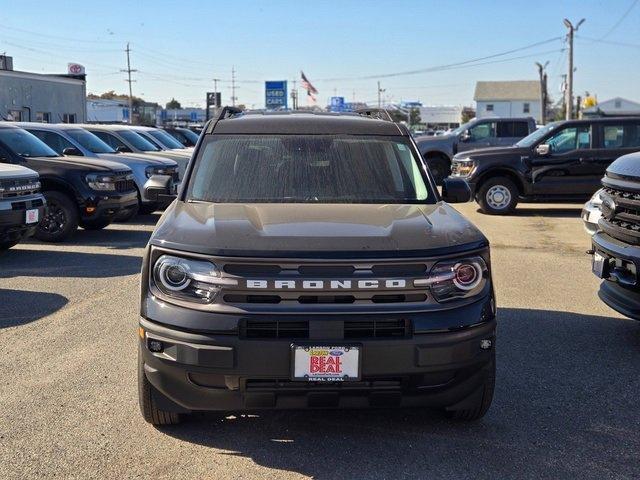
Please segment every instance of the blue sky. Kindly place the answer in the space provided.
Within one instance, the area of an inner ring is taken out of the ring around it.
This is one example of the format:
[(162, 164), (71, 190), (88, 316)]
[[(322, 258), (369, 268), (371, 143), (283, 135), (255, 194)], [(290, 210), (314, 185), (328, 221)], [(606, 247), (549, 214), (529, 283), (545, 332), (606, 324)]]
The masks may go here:
[[(131, 43), (136, 95), (163, 103), (174, 97), (187, 106), (203, 105), (206, 90), (213, 90), (212, 78), (220, 78), (224, 104), (229, 102), (231, 67), (237, 71), (239, 102), (258, 108), (264, 105), (263, 80), (297, 79), (302, 68), (318, 89), (320, 105), (335, 94), (359, 101), (376, 101), (378, 75), (388, 101), (419, 100), (426, 104), (472, 104), (474, 85), (479, 80), (537, 79), (534, 61), (549, 62), (549, 86), (552, 97), (559, 98), (560, 75), (567, 70), (567, 57), (562, 38), (567, 32), (561, 20), (587, 18), (577, 34), (575, 60), (575, 93), (595, 92), (601, 101), (618, 95), (640, 102), (640, 2), (636, 0), (498, 1), (360, 1), (352, 0), (308, 2), (276, 0), (265, 2), (245, 0), (211, 1), (182, 0), (124, 1), (60, 1), (0, 0), (0, 51), (14, 57), (14, 69), (50, 73), (66, 71), (67, 61), (86, 65), (89, 92), (100, 93), (107, 90), (126, 91), (124, 76), (119, 70), (126, 67), (124, 50), (127, 40)], [(409, 75), (383, 76), (396, 73), (424, 69), (485, 57), (545, 41), (549, 42), (461, 67)]]

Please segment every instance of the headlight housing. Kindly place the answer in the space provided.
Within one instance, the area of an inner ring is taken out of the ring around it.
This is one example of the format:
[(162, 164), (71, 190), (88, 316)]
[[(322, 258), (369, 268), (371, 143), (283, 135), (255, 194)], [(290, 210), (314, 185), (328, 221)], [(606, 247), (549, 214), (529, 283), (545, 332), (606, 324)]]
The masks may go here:
[(457, 176), (469, 176), (475, 168), (475, 163), (473, 160), (466, 158), (468, 159), (457, 159), (453, 161), (452, 175)]
[(438, 302), (442, 303), (458, 299), (471, 297), (479, 294), (483, 291), (488, 282), (489, 274), (487, 266), (482, 257), (477, 256), (467, 258), (450, 260), (439, 262), (432, 268), (430, 275), (430, 288), (434, 297)]
[(170, 298), (203, 304), (208, 304), (213, 302), (220, 290), (220, 273), (217, 267), (211, 262), (185, 258), (164, 254), (157, 259), (152, 269), (152, 282), (162, 295)]
[(173, 176), (176, 171), (176, 167), (156, 166), (148, 166), (145, 170), (146, 177), (149, 178), (154, 175), (166, 175)]
[(101, 191), (116, 191), (115, 180), (113, 176), (97, 174), (90, 174), (85, 177), (87, 183), (91, 189)]

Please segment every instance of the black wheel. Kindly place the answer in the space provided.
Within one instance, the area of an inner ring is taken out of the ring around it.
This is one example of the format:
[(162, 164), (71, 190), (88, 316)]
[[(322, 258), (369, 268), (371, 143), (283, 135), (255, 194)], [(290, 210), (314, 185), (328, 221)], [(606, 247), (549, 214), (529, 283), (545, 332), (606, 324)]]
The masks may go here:
[(115, 216), (114, 221), (119, 222), (127, 222), (137, 216), (139, 212), (139, 205), (136, 205), (132, 207), (119, 213)]
[(3, 252), (11, 248), (19, 243), (21, 239), (15, 239), (17, 240), (5, 241), (0, 241), (0, 252)]
[(158, 409), (153, 398), (152, 391), (153, 387), (148, 380), (144, 372), (144, 366), (139, 346), (138, 355), (138, 388), (139, 404), (142, 416), (146, 422), (155, 425), (171, 425), (180, 423), (180, 414), (173, 412), (169, 412)]
[(474, 399), (475, 405), (464, 409), (446, 411), (447, 417), (455, 420), (466, 421), (473, 421), (481, 419), (487, 412), (491, 405), (493, 397), (495, 385), (495, 349), (490, 363), (487, 367), (487, 376), (481, 390)]
[(476, 199), (480, 206), (483, 213), (494, 215), (506, 215), (512, 213), (517, 206), (519, 193), (518, 189), (514, 182), (508, 178), (504, 177), (495, 177), (487, 180), (482, 184), (477, 194)]
[(34, 237), (41, 241), (54, 243), (64, 241), (71, 237), (77, 229), (79, 220), (79, 216), (77, 207), (74, 201), (64, 193), (56, 191), (45, 191), (43, 193), (47, 203), (47, 209), (35, 232)]
[(80, 225), (83, 229), (88, 230), (100, 230), (111, 224), (112, 220), (111, 218), (107, 219), (101, 218), (102, 219), (91, 220), (87, 220), (83, 221)]
[(443, 181), (447, 177), (451, 174), (451, 169), (450, 162), (446, 159), (442, 157), (431, 157), (426, 160), (429, 167), (431, 173), (437, 185), (442, 185)]
[(146, 215), (150, 214), (158, 210), (158, 205), (154, 203), (155, 204), (141, 204), (139, 208), (139, 214)]

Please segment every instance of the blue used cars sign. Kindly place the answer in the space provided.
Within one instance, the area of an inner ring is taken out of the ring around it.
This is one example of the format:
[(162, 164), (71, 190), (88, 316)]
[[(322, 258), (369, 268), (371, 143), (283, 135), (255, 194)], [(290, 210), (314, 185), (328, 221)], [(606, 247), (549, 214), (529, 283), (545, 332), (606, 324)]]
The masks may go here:
[(268, 110), (283, 109), (287, 109), (287, 81), (265, 81), (265, 108)]

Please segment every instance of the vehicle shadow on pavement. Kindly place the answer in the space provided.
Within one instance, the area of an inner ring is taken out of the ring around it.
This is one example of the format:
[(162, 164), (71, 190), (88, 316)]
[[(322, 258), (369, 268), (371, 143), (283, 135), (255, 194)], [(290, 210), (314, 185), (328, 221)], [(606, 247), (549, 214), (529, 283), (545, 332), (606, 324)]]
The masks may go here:
[[(582, 209), (578, 208), (565, 207), (559, 208), (534, 208), (522, 207), (518, 206), (509, 216), (520, 217), (543, 217), (566, 218), (580, 218)], [(480, 208), (476, 212), (481, 213)]]
[(244, 456), (261, 466), (310, 476), (316, 479), (355, 478), (542, 478), (586, 478), (635, 477), (640, 469), (640, 433), (637, 400), (640, 384), (640, 323), (622, 319), (553, 311), (505, 308), (499, 311), (497, 384), (493, 405), (484, 420), (469, 424), (448, 421), (438, 412), (415, 410), (307, 411), (261, 412), (254, 415), (196, 415), (184, 424), (160, 430), (177, 439), (213, 448), (211, 462), (219, 463), (218, 455)]
[(61, 295), (54, 293), (0, 289), (0, 329), (17, 326), (29, 323), (54, 313), (62, 308), (68, 303), (68, 299)]
[(21, 276), (30, 277), (61, 277), (84, 278), (100, 278), (115, 277), (140, 273), (142, 260), (139, 256), (108, 254), (100, 254), (74, 251), (21, 249), (18, 247), (7, 252), (2, 257), (0, 265), (0, 278), (9, 278)]

